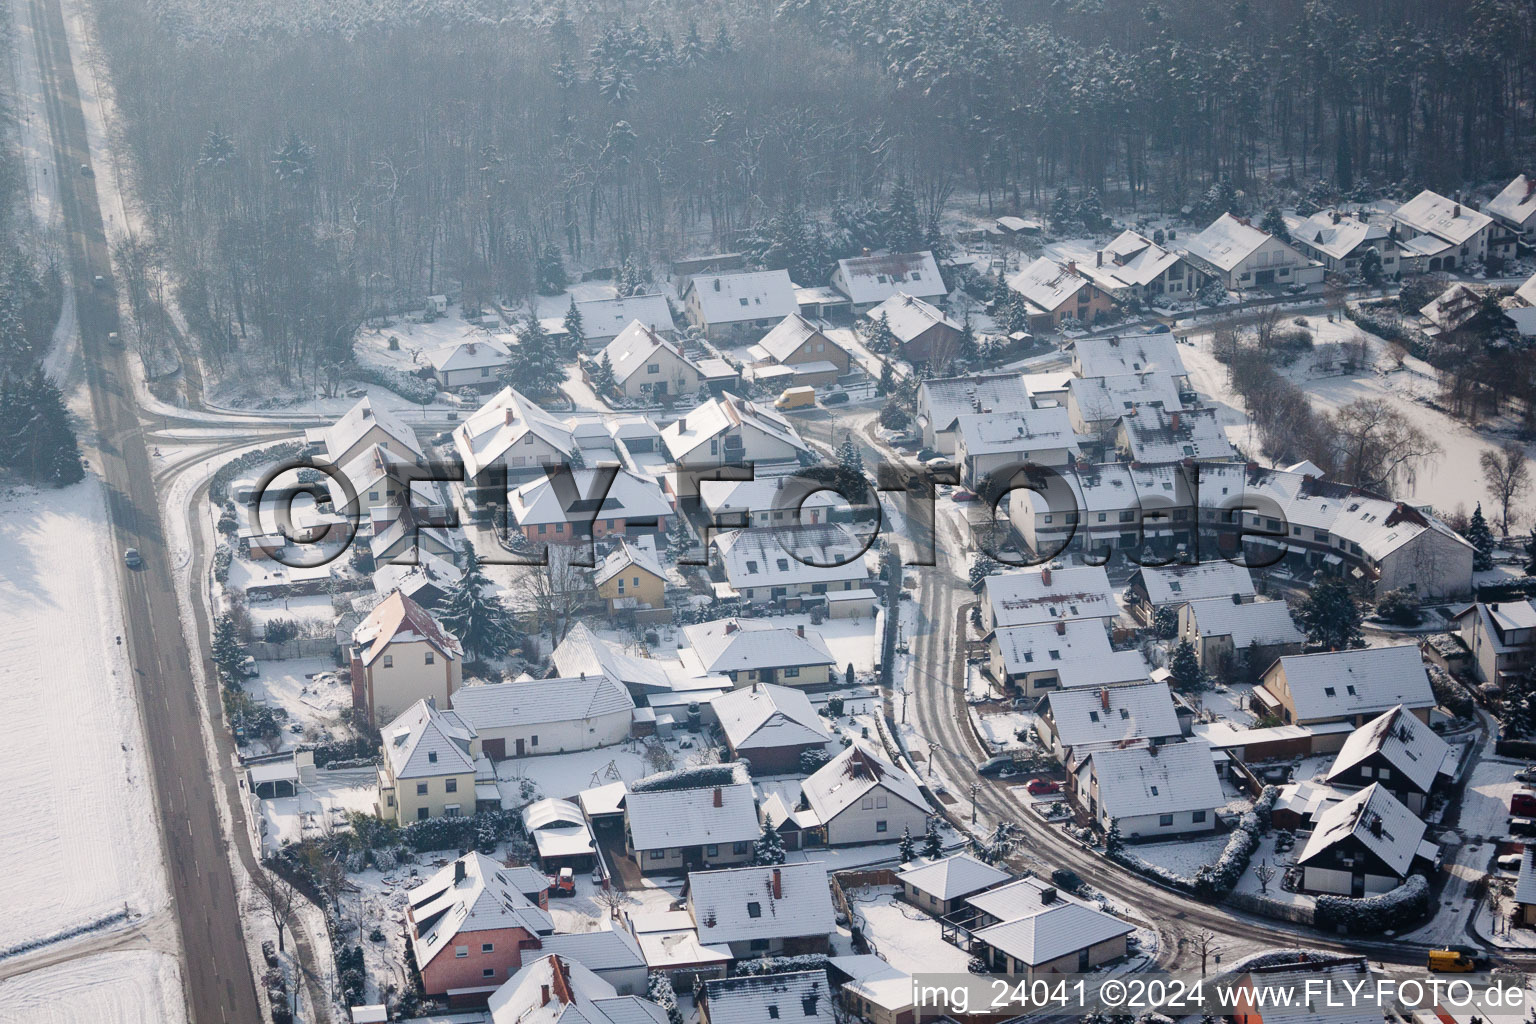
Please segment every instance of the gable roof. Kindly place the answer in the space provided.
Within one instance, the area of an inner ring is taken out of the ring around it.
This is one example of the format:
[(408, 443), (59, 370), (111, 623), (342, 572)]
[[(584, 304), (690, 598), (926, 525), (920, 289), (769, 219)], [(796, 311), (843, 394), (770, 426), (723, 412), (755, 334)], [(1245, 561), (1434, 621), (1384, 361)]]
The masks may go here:
[(1229, 213), (1223, 213), (1218, 219), (1197, 235), (1186, 239), (1185, 250), (1188, 255), (1208, 263), (1224, 272), (1230, 272), (1273, 237)]
[(833, 1024), (832, 995), (826, 973), (822, 969), (796, 972), (747, 975), (704, 981), (703, 988), (709, 1024)]
[(465, 468), (466, 478), (473, 479), (531, 433), (559, 452), (570, 454), (576, 446), (568, 426), (510, 387), (506, 387), (491, 398), (453, 431), (454, 442)]
[(1137, 232), (1127, 229), (1100, 250), (1104, 258), (1102, 264), (1097, 257), (1092, 264), (1079, 263), (1079, 268), (1095, 280), (1107, 279), (1110, 287), (1143, 287), (1150, 284), (1181, 259), (1178, 254), (1165, 249)]
[(1189, 458), (1204, 460), (1230, 460), (1236, 458), (1237, 453), (1218, 418), (1215, 407), (1185, 410), (1170, 410), (1157, 406), (1145, 406), (1133, 410), (1122, 418), (1121, 423), (1131, 460), (1143, 463), (1174, 463)]
[(1214, 809), (1227, 803), (1214, 766), (1210, 745), (1201, 739), (1158, 746), (1098, 750), (1090, 754), (1087, 769), (1097, 779), (1099, 804), (1111, 818)]
[(1118, 418), (1137, 406), (1158, 405), (1168, 409), (1181, 408), (1181, 402), (1178, 389), (1170, 374), (1158, 368), (1134, 373), (1123, 373), (1100, 377), (1083, 378), (1073, 377), (1068, 382), (1069, 400), (1074, 403), (1081, 419), (1094, 421)]
[(902, 292), (898, 292), (867, 312), (866, 317), (872, 321), (877, 321), (884, 316), (895, 338), (903, 345), (908, 344), (936, 325), (944, 325), (958, 332), (963, 328), (941, 310), (923, 299)]
[(1345, 651), (1286, 656), (1278, 659), (1292, 698), (1298, 721), (1351, 716), (1364, 713), (1380, 713), (1401, 704), (1411, 708), (1433, 707), (1436, 702), (1419, 648), (1414, 643)]
[(1087, 904), (1085, 900), (1061, 889), (1044, 876), (1027, 875), (968, 896), (964, 902), (982, 914), (1003, 921), (1015, 920), (1038, 913), (1057, 903)]
[(503, 366), (508, 362), (510, 355), (506, 344), (494, 338), (485, 337), (456, 341), (430, 350), (426, 355), (428, 363), (437, 371), (441, 373)]
[(956, 418), (958, 435), (968, 456), (1007, 453), (1022, 453), (1059, 448), (1074, 454), (1078, 451), (1078, 441), (1067, 410), (1060, 406), (1036, 408), (1026, 406), (992, 413), (965, 413)]
[(1229, 597), (1214, 597), (1189, 602), (1189, 612), (1193, 617), (1200, 637), (1230, 636), (1235, 649), (1240, 652), (1252, 644), (1267, 646), (1286, 644), (1301, 644), (1306, 637), (1293, 619), (1285, 601), (1263, 601), (1236, 603)]
[[(441, 868), (424, 882), (409, 889), (407, 898), (415, 934), (411, 938), (418, 963), (424, 966), (446, 950), (461, 933), (520, 928), (532, 936), (546, 935), (554, 930), (553, 918), (524, 894), (517, 878), (493, 859), (477, 852), (470, 852)], [(464, 878), (456, 881), (458, 866), (463, 864)]]
[(690, 872), (688, 904), (702, 943), (721, 943), (827, 934), (835, 930), (832, 902), (824, 862), (818, 861)]
[(988, 603), (994, 627), (1036, 624), (1057, 619), (1092, 618), (1112, 618), (1118, 616), (1119, 608), (1106, 571), (1103, 566), (1070, 566), (1062, 569), (1030, 568), (995, 574), (986, 578), (983, 589), (983, 599)]
[(1397, 776), (1410, 782), (1418, 792), (1428, 793), (1452, 748), (1447, 742), (1400, 704), (1353, 731), (1345, 741), (1330, 769), (1328, 777), (1329, 782), (1378, 753), (1392, 767)]
[(832, 283), (856, 305), (880, 303), (900, 291), (920, 298), (941, 298), (947, 294), (939, 269), (930, 250), (912, 253), (871, 256), (839, 260)]
[(1536, 273), (1529, 278), (1516, 289), (1515, 295), (1529, 307), (1536, 307)]
[(1524, 849), (1514, 895), (1515, 902), (1522, 905), (1536, 904), (1536, 844), (1529, 844)]
[(855, 740), (851, 745), (804, 780), (801, 793), (822, 824), (828, 823), (839, 814), (858, 803), (865, 794), (879, 786), (920, 810), (927, 811), (928, 806), (916, 781), (903, 770), (880, 757), (866, 741)]
[(698, 488), (701, 502), (713, 515), (714, 521), (723, 525), (725, 516), (779, 511), (791, 516), (797, 522), (812, 510), (833, 508), (845, 499), (831, 490), (820, 490), (802, 497), (803, 487), (784, 488), (786, 481), (794, 481), (790, 475), (770, 476), (755, 475), (752, 480), (700, 480)]
[(737, 763), (735, 777), (742, 781), (720, 784), (641, 790), (631, 789), (624, 798), (627, 819), (634, 850), (645, 850), (725, 843), (755, 841), (761, 834), (752, 785), (744, 767)]
[(721, 558), (727, 581), (736, 589), (864, 580), (868, 574), (861, 543), (840, 524), (797, 525), (771, 530), (752, 529), (734, 530), (717, 534), (712, 542)]
[(1191, 564), (1171, 564), (1164, 566), (1143, 566), (1137, 570), (1150, 602), (1154, 607), (1216, 597), (1230, 598), (1233, 594), (1249, 597), (1254, 596), (1255, 590), (1249, 568), (1221, 559)]
[(631, 688), (647, 692), (660, 692), (672, 689), (670, 678), (662, 668), (649, 658), (638, 658), (618, 649), (597, 635), (583, 622), (577, 621), (551, 656), (556, 672), (565, 677), (605, 674)]
[(453, 710), (439, 711), (431, 700), (421, 699), (414, 703), (381, 730), (382, 749), (395, 779), (424, 778), (475, 772), (475, 764), (470, 752), (477, 731)]
[[(580, 468), (537, 476), (513, 490), (508, 497), (507, 510), (519, 526), (566, 523), (588, 524), (597, 519), (624, 519), (635, 525), (659, 521), (673, 512), (660, 486), (653, 478), (641, 476), (626, 469), (598, 468)], [(613, 473), (606, 491), (598, 498), (602, 476)]]
[(418, 455), (423, 453), (414, 431), (393, 411), (383, 404), (375, 404), (370, 396), (365, 396), (330, 426), (319, 432), (328, 458), (333, 462), (344, 457), (373, 427), (378, 427), (390, 437)]
[(703, 667), (709, 674), (795, 666), (835, 665), (835, 661), (820, 634), (813, 631), (799, 632), (759, 620), (731, 618), (687, 625), (683, 631)]
[(1470, 204), (1458, 202), (1426, 189), (1397, 209), (1392, 216), (1396, 221), (1421, 233), (1431, 235), (1453, 245), (1462, 245), (1493, 222), (1489, 216), (1471, 208)]
[(1374, 783), (1342, 801), (1324, 810), (1297, 861), (1298, 865), (1304, 864), (1350, 836), (1355, 838), (1399, 877), (1406, 875), (1418, 851), (1426, 829), (1424, 823), (1379, 783)]
[(1008, 674), (1023, 674), (1059, 669), (1072, 664), (1107, 658), (1113, 653), (1107, 633), (1098, 621), (1092, 619), (1058, 620), (1054, 622), (1002, 627), (995, 630), (993, 638)]
[(582, 319), (583, 331), (588, 337), (615, 337), (626, 326), (636, 321), (653, 330), (665, 333), (673, 332), (676, 328), (666, 296), (662, 294), (647, 294), (633, 296), (577, 301), (576, 305)]
[(825, 744), (833, 738), (803, 692), (793, 688), (769, 684), (755, 683), (718, 696), (710, 703), (733, 750), (739, 751)]
[(615, 988), (577, 960), (551, 953), (525, 963), (522, 968), (490, 996), (488, 1008), (492, 1024), (667, 1024), (667, 1015), (659, 1005), (635, 996), (619, 996)]
[(1150, 667), (1139, 649), (1113, 651), (1100, 657), (1069, 660), (1057, 669), (1058, 683), (1061, 688), (1070, 689), (1098, 686), (1112, 686), (1125, 683), (1138, 683), (1148, 681)]
[(797, 312), (786, 317), (756, 343), (776, 362), (781, 363), (798, 351), (805, 342), (819, 336), (824, 343), (839, 347), (821, 331), (819, 327)]
[(457, 639), (443, 628), (431, 614), (397, 589), (379, 603), (353, 631), (353, 643), (363, 649), (358, 653), (364, 665), (370, 665), (394, 642), (426, 642), (446, 658), (455, 659), (462, 657), (462, 649)]
[(1024, 375), (1017, 373), (927, 379), (919, 385), (918, 409), (925, 409), (934, 430), (940, 432), (948, 431), (962, 414), (1023, 407), (1030, 403)]
[(1520, 173), (1485, 207), (1486, 212), (1516, 227), (1527, 228), (1532, 218), (1536, 218), (1536, 177)]
[(479, 731), (553, 722), (586, 721), (607, 715), (631, 712), (635, 706), (633, 699), (624, 687), (604, 673), (585, 677), (545, 679), (463, 686), (451, 696), (453, 706), (463, 719)]
[(1091, 286), (1091, 282), (1072, 267), (1060, 264), (1049, 258), (1042, 256), (1006, 278), (1007, 287), (1046, 312), (1053, 312), (1070, 300), (1083, 288)]
[(645, 961), (639, 946), (633, 936), (621, 927), (610, 927), (591, 931), (571, 933), (559, 933), (541, 937), (541, 947), (544, 953), (559, 955), (597, 972), (645, 967)]
[(900, 881), (918, 891), (945, 901), (972, 895), (1011, 880), (1013, 876), (1000, 868), (985, 863), (967, 853), (961, 853), (902, 871), (897, 876)]
[(638, 320), (633, 320), (604, 347), (603, 354), (608, 360), (616, 381), (622, 384), (654, 359), (658, 350), (664, 350), (672, 357), (687, 365), (702, 377), (703, 371), (671, 343), (659, 336), (655, 330)]
[(706, 442), (735, 428), (755, 430), (798, 451), (810, 450), (789, 421), (769, 407), (728, 392), (702, 403), (663, 429), (661, 436), (674, 461), (679, 461)]
[(1082, 378), (1107, 377), (1158, 370), (1175, 378), (1187, 375), (1174, 336), (1167, 333), (1077, 339), (1073, 344), (1074, 360)]
[(798, 311), (794, 289), (787, 270), (774, 270), (718, 274), (699, 274), (692, 277), (684, 294), (696, 294), (696, 306), (706, 324), (717, 325), (764, 319), (778, 320)]
[(593, 579), (594, 586), (600, 586), (616, 576), (633, 568), (641, 570), (664, 581), (668, 578), (659, 561), (654, 547), (638, 541), (632, 541), (621, 537), (617, 546), (605, 556), (603, 560), (594, 570)]
[(1158, 681), (1124, 686), (1059, 690), (1046, 695), (1055, 732), (1063, 748), (1076, 748), (1080, 745), (1122, 743), (1180, 736), (1181, 731), (1169, 687)]
[(413, 506), (418, 507), (440, 503), (444, 500), (436, 481), (422, 479), (414, 461), (403, 458), (380, 442), (365, 447), (344, 465), (337, 467), (337, 475), (325, 474), (326, 485), (334, 508), (338, 510), (346, 508), (350, 502), (342, 477), (351, 488), (351, 499), (357, 500), (360, 507), (365, 509), (371, 504), (367, 494), (381, 481), (387, 481), (402, 491), (406, 481), (410, 480)]
[(1001, 951), (1016, 960), (1036, 967), (1092, 946), (1135, 931), (1134, 925), (1110, 915), (1073, 902), (1060, 902), (1029, 916), (988, 926), (973, 933), (971, 937)]

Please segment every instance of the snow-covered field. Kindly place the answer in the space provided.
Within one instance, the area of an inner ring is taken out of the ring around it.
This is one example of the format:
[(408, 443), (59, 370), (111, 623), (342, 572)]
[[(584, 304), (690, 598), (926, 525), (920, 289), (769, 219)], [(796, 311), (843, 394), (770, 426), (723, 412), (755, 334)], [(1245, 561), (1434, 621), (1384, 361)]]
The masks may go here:
[(146, 950), (99, 954), (41, 969), (0, 983), (0, 1024), (174, 1024), (186, 1020), (176, 959), (168, 954)]
[(124, 630), (102, 490), (94, 478), (57, 492), (11, 487), (0, 493), (0, 647), (8, 669), (0, 704), (9, 734), (0, 763), (0, 791), (7, 793), (6, 812), (0, 821), (0, 950), (85, 926), (125, 911), (136, 916), (164, 909), (168, 900), (138, 712), (125, 650), (113, 638)]

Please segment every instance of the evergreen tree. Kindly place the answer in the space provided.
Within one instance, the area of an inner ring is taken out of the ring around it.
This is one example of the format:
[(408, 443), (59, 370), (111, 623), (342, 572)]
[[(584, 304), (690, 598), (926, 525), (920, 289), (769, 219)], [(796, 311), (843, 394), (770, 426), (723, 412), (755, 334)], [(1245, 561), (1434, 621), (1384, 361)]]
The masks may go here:
[(560, 251), (553, 243), (547, 243), (539, 250), (535, 265), (536, 288), (541, 295), (558, 295), (568, 287), (569, 280)]
[(12, 380), (0, 392), (0, 462), (13, 466), (29, 479), (60, 488), (78, 482), (84, 475), (81, 452), (61, 393), (38, 365), (23, 381)]
[(1053, 199), (1049, 214), (1049, 218), (1052, 230), (1059, 234), (1065, 233), (1076, 224), (1076, 207), (1072, 202), (1064, 186), (1057, 190)]
[(552, 397), (560, 393), (560, 388), (565, 380), (566, 369), (563, 361), (548, 340), (536, 318), (529, 316), (520, 327), (518, 344), (511, 347), (508, 363), (498, 372), (498, 378), (505, 384), (514, 388), (526, 396), (535, 400)]
[(771, 817), (766, 815), (761, 838), (754, 844), (752, 863), (756, 865), (776, 865), (784, 863), (785, 859), (784, 841)]
[(867, 345), (871, 351), (880, 354), (891, 353), (896, 347), (896, 338), (890, 327), (887, 313), (882, 312), (878, 319), (868, 322), (864, 327)]
[(1089, 232), (1101, 230), (1108, 220), (1103, 211), (1102, 202), (1097, 189), (1089, 187), (1076, 207), (1076, 217)]
[(717, 58), (727, 57), (735, 51), (736, 45), (723, 22), (718, 26), (711, 53)]
[(684, 1018), (678, 1006), (676, 994), (669, 977), (663, 970), (649, 974), (647, 988), (647, 999), (664, 1010), (668, 1019), (668, 1024), (684, 1024)]
[(911, 422), (910, 414), (893, 398), (883, 406), (879, 415), (879, 425), (887, 429), (898, 431), (905, 430)]
[(1476, 506), (1465, 533), (1465, 539), (1475, 548), (1474, 571), (1487, 571), (1493, 567), (1492, 553), (1497, 544), (1484, 516), (1480, 501)]
[(882, 361), (882, 367), (876, 390), (877, 394), (882, 396), (891, 394), (895, 385), (893, 365), (888, 361)]
[(998, 563), (983, 551), (978, 550), (973, 557), (969, 569), (969, 582), (971, 590), (979, 593), (986, 579), (1002, 567)]
[(916, 854), (916, 844), (909, 827), (904, 827), (899, 843), (899, 862), (907, 863), (913, 860)]
[(969, 310), (967, 310), (963, 318), (961, 332), (956, 345), (955, 356), (959, 359), (969, 363), (975, 362), (979, 354), (979, 349), (976, 335)]
[(1360, 262), (1360, 272), (1363, 279), (1370, 284), (1375, 285), (1381, 282), (1383, 275), (1383, 268), (1380, 255), (1374, 247), (1369, 247), (1362, 255)]
[(215, 625), (211, 645), (212, 660), (227, 681), (231, 681), (235, 678), (239, 666), (247, 655), (247, 650), (240, 638), (238, 629), (231, 615), (225, 614), (220, 616)]
[(616, 386), (616, 381), (608, 355), (605, 351), (600, 356), (597, 362), (589, 374), (590, 387), (600, 396), (610, 394)]
[(886, 247), (897, 253), (913, 252), (920, 247), (923, 235), (919, 222), (913, 191), (904, 178), (898, 180), (892, 188), (889, 207), (884, 211)]
[(572, 352), (579, 350), (585, 342), (585, 335), (583, 319), (573, 295), (564, 318), (563, 327), (567, 334)]
[(1271, 205), (1266, 211), (1260, 223), (1260, 229), (1285, 243), (1289, 243), (1291, 238), (1281, 212), (1278, 206)]
[(940, 858), (943, 852), (943, 845), (936, 818), (929, 818), (927, 828), (924, 835), (923, 855), (930, 860)]
[(1360, 627), (1360, 613), (1346, 583), (1339, 578), (1326, 578), (1313, 586), (1301, 607), (1301, 623), (1307, 634), (1309, 642), (1329, 650), (1340, 650), (1363, 647), (1364, 641)]
[(1182, 640), (1174, 647), (1170, 659), (1170, 683), (1174, 689), (1185, 692), (1193, 691), (1199, 689), (1203, 682), (1203, 673), (1193, 644), (1187, 640)]
[(490, 584), (477, 559), (465, 571), (463, 575), (448, 591), (439, 615), (443, 627), (455, 636), (471, 660), (482, 660), (500, 656), (518, 635), (512, 613), (498, 598), (488, 595)]
[(1166, 605), (1157, 609), (1153, 616), (1152, 623), (1154, 634), (1161, 639), (1171, 639), (1176, 636), (1178, 629), (1178, 618), (1177, 613), (1172, 606)]
[(1105, 835), (1104, 846), (1106, 854), (1111, 855), (1119, 853), (1123, 848), (1123, 838), (1117, 818), (1111, 818), (1110, 823)]
[(850, 437), (845, 439), (837, 446), (836, 453), (839, 478), (855, 489), (864, 479), (864, 466), (861, 453)]

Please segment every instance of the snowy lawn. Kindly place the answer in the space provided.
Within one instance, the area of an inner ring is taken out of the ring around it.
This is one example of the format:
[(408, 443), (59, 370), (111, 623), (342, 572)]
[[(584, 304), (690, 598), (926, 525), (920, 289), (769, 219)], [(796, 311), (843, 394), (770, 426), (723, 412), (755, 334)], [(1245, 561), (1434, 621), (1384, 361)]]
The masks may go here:
[(1028, 744), (1017, 737), (1022, 730), (1027, 736), (1033, 729), (1035, 724), (1035, 716), (1027, 711), (978, 713), (976, 717), (983, 735), (992, 748), (997, 751), (1023, 747)]
[(311, 636), (334, 631), (336, 619), (332, 598), (329, 594), (316, 594), (280, 598), (272, 601), (258, 601), (247, 604), (252, 623), (264, 630), (267, 624), (275, 620), (292, 621), (298, 625), (300, 635)]
[[(447, 315), (426, 323), (398, 320), (384, 327), (366, 327), (357, 334), (355, 349), (359, 361), (408, 373), (429, 365), (426, 355), (436, 348), (463, 341), (483, 340), (494, 335), (463, 319), (459, 305), (451, 305)], [(397, 340), (397, 348), (392, 351), (389, 344), (391, 337)]]
[(347, 828), (348, 813), (353, 812), (371, 814), (377, 811), (377, 777), (373, 766), (333, 770), (316, 770), (313, 785), (302, 785), (297, 796), (260, 801), (262, 842), (269, 852), (306, 838), (317, 838)]
[(848, 891), (850, 905), (874, 951), (897, 969), (908, 972), (966, 973), (969, 954), (943, 940), (939, 921), (918, 909), (897, 899), (895, 886), (871, 886)]
[(1220, 856), (1229, 838), (1226, 834), (1206, 838), (1181, 840), (1159, 843), (1129, 845), (1127, 849), (1143, 860), (1187, 878), (1193, 877), (1200, 866), (1214, 863)]
[[(511, 758), (496, 763), (496, 772), (504, 806), (520, 807), (535, 799), (546, 797), (573, 799), (583, 790), (619, 781), (632, 782), (657, 771), (646, 760), (643, 747), (635, 741), (627, 741), (622, 744), (590, 750), (534, 757)], [(682, 748), (678, 739), (668, 742), (678, 767), (686, 766), (689, 755), (697, 752), (701, 738), (681, 732), (682, 742), (693, 742), (693, 748)], [(524, 778), (533, 784), (535, 796), (527, 797), (521, 792)]]
[(1461, 807), (1459, 827), (1463, 835), (1482, 837), (1501, 837), (1508, 834), (1510, 797), (1523, 788), (1513, 777), (1520, 766), (1513, 763), (1485, 758), (1474, 766), (1468, 779)]
[[(259, 676), (243, 681), (244, 689), (252, 700), (286, 712), (279, 740), (272, 749), (289, 749), (313, 737), (317, 742), (329, 736), (338, 724), (341, 711), (351, 705), (351, 689), (337, 679), (335, 663), (327, 657), (258, 662)], [(295, 724), (303, 730), (296, 734), (292, 729)], [(253, 740), (256, 746), (265, 747), (261, 740)]]
[[(1312, 905), (1314, 898), (1307, 895), (1286, 891), (1282, 887), (1281, 882), (1286, 870), (1293, 865), (1305, 843), (1297, 842), (1288, 852), (1276, 852), (1276, 835), (1272, 834), (1261, 839), (1251, 858), (1249, 867), (1239, 878), (1236, 891), (1264, 897), (1280, 902), (1306, 906)], [(1268, 881), (1268, 891), (1264, 893), (1259, 879), (1253, 871), (1262, 863), (1274, 869), (1274, 877)]]

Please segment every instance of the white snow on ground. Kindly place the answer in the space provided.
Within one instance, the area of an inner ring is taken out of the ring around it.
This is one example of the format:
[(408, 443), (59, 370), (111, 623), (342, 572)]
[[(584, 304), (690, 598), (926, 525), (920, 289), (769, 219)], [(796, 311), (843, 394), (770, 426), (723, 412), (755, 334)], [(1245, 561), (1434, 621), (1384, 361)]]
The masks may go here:
[(168, 954), (144, 950), (99, 954), (31, 972), (0, 983), (0, 1024), (175, 1024), (186, 1020), (176, 959)]
[[(259, 675), (243, 682), (244, 690), (254, 701), (286, 712), (281, 741), (270, 750), (289, 749), (301, 742), (323, 741), (338, 723), (340, 711), (351, 706), (351, 689), (338, 681), (333, 660), (326, 658), (306, 658), (258, 662)], [(293, 733), (292, 725), (302, 726), (302, 732)], [(254, 740), (256, 746), (264, 746), (260, 740)]]
[(1223, 834), (1206, 838), (1184, 840), (1129, 846), (1129, 850), (1144, 861), (1157, 865), (1190, 879), (1201, 866), (1214, 863), (1220, 856), (1228, 840), (1227, 835)]
[(0, 950), (85, 925), (125, 910), (137, 916), (164, 908), (168, 899), (156, 827), (156, 816), (126, 650), (113, 637), (124, 631), (102, 489), (94, 477), (57, 492), (12, 487), (0, 494), (0, 652), (8, 668), (0, 705), (9, 733), (4, 757), (0, 757), (0, 790), (8, 795), (0, 827)]
[(1523, 787), (1514, 780), (1514, 773), (1520, 766), (1511, 762), (1485, 758), (1475, 765), (1467, 782), (1458, 824), (1461, 834), (1471, 837), (1501, 837), (1509, 834), (1510, 798)]
[(921, 910), (897, 899), (895, 886), (871, 886), (848, 891), (850, 904), (874, 950), (894, 967), (905, 972), (966, 973), (969, 954), (943, 940), (939, 922)]
[[(426, 355), (435, 349), (462, 341), (484, 340), (495, 335), (462, 319), (460, 306), (452, 305), (447, 316), (426, 323), (407, 320), (394, 321), (383, 327), (367, 326), (359, 332), (355, 345), (358, 360), (410, 373), (429, 365)], [(391, 351), (388, 343), (391, 338), (395, 338), (397, 347)]]

